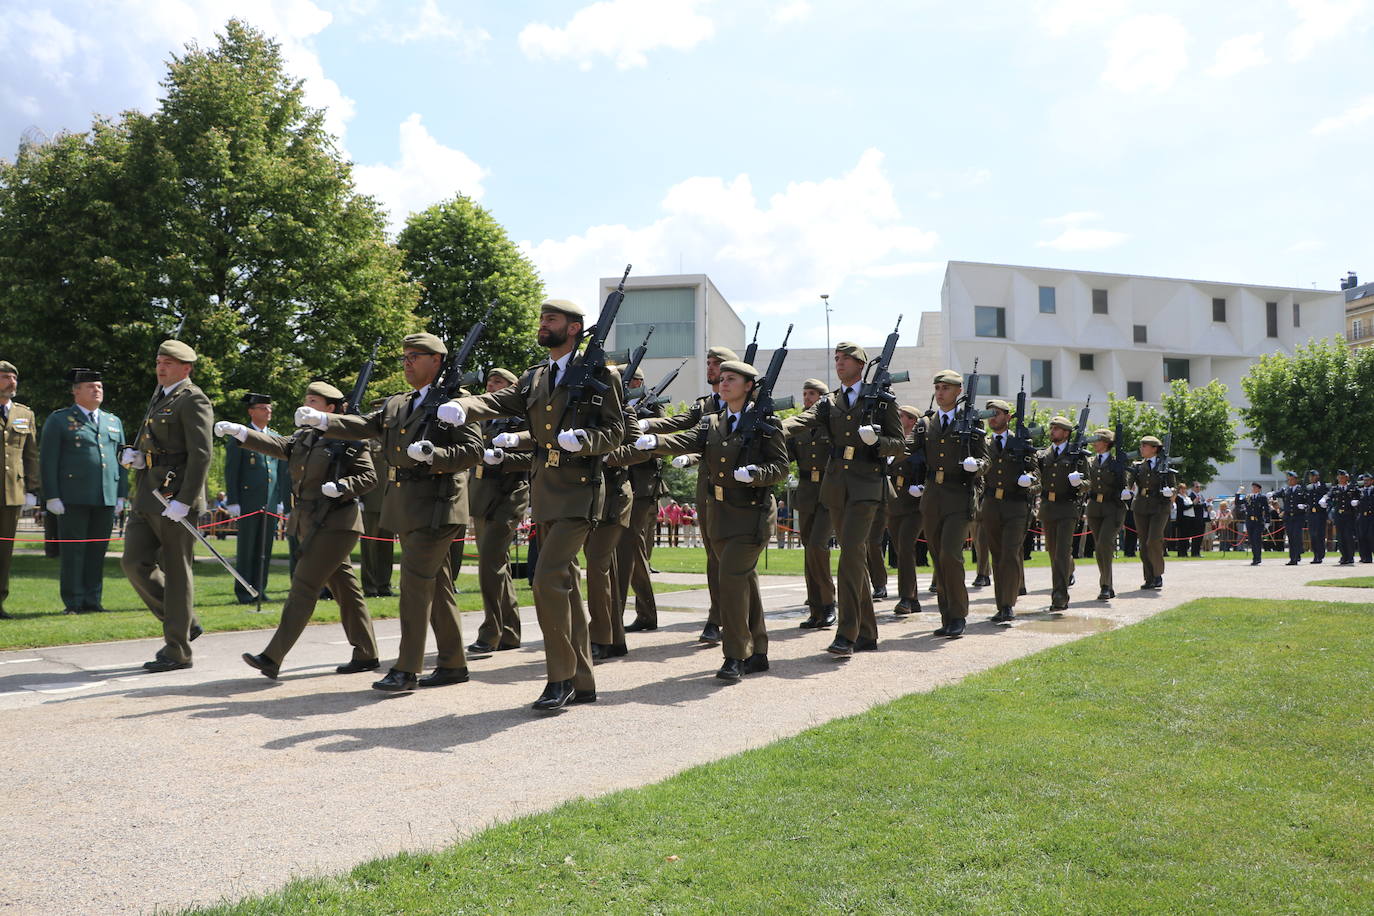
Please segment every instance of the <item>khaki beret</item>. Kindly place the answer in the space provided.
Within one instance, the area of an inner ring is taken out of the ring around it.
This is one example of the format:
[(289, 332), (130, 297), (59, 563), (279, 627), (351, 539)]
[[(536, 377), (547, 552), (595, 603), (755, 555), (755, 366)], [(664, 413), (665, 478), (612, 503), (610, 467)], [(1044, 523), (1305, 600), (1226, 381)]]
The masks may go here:
[(1065, 429), (1071, 431), (1075, 429), (1073, 422), (1067, 418), (1062, 416), (1056, 416), (1051, 419), (1049, 426), (1053, 427), (1057, 426)]
[(493, 377), (500, 378), (510, 384), (517, 384), (518, 378), (512, 371), (499, 367), (492, 367), (488, 372), (486, 377), (488, 381)]
[(444, 342), (434, 335), (426, 332), (407, 335), (403, 340), (403, 349), (411, 349), (420, 351), (425, 353), (443, 356), (449, 353)]
[(814, 390), (823, 396), (829, 393), (828, 386), (821, 380), (813, 378), (809, 378), (803, 381), (802, 387), (805, 391), (807, 389)]
[(1162, 441), (1158, 438), (1148, 434), (1140, 439), (1140, 445), (1151, 445), (1158, 448), (1162, 447)]
[(17, 368), (10, 361), (0, 360), (0, 372), (5, 372), (13, 374), (17, 376), (18, 374)]
[(719, 368), (722, 373), (728, 371), (751, 380), (757, 379), (759, 373), (753, 366), (738, 359), (724, 361)]
[(343, 401), (345, 397), (344, 393), (334, 386), (323, 380), (316, 380), (309, 384), (306, 391), (306, 395), (315, 395), (333, 401)]
[(919, 408), (909, 405), (903, 405), (898, 408), (898, 413), (905, 414), (915, 419), (920, 419), (924, 413)]
[(1012, 407), (1009, 402), (1001, 399), (991, 399), (986, 402), (986, 408), (1000, 410), (1008, 413), (1012, 413)]
[(958, 372), (951, 369), (946, 369), (937, 373), (933, 379), (934, 384), (939, 384), (943, 383), (956, 385), (962, 387), (963, 385), (963, 376)]
[(848, 341), (843, 341), (836, 344), (834, 352), (843, 353), (861, 362), (868, 363), (868, 357), (866, 352), (861, 346), (854, 342)]
[(195, 363), (198, 358), (194, 350), (188, 345), (183, 342), (174, 339), (170, 339), (163, 342), (157, 350), (157, 356), (166, 356), (184, 363)]
[(584, 321), (586, 317), (585, 311), (581, 306), (570, 300), (564, 299), (547, 299), (540, 306), (541, 313), (546, 312), (560, 313), (579, 321)]
[(637, 366), (633, 374), (632, 379), (634, 380), (643, 381), (645, 377), (642, 369)]
[(740, 357), (734, 351), (729, 348), (721, 346), (713, 346), (708, 349), (706, 356), (708, 359), (713, 358), (722, 362), (733, 361), (739, 361)]
[(1093, 431), (1093, 439), (1107, 442), (1108, 443), (1113, 443), (1115, 438), (1115, 434), (1113, 430), (1106, 428), (1099, 428)]

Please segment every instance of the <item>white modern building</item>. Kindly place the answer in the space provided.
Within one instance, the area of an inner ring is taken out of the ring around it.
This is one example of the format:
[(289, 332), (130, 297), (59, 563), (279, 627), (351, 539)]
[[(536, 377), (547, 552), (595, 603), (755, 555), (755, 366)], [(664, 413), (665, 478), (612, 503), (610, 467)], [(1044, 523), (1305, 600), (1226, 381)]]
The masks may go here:
[[(1310, 339), (1342, 335), (1345, 331), (1345, 296), (1339, 291), (1277, 287), (981, 263), (950, 261), (940, 296), (945, 329), (944, 362), (967, 375), (976, 360), (985, 380), (983, 391), (1010, 399), (1018, 391), (1024, 375), (1028, 395), (1042, 405), (1069, 412), (1092, 396), (1094, 422), (1105, 422), (1108, 392), (1157, 404), (1174, 378), (1202, 385), (1219, 378), (1227, 387), (1233, 406), (1245, 406), (1241, 379), (1258, 356), (1276, 351), (1289, 352)], [(1283, 469), (1244, 438), (1210, 490), (1233, 492), (1238, 485), (1255, 480), (1276, 484)]]

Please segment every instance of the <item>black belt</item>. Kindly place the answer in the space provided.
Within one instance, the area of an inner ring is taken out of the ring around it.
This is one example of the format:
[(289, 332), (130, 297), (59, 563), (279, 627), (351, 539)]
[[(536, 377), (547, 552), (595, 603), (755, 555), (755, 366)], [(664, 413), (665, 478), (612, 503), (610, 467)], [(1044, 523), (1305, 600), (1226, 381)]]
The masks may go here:
[(189, 457), (188, 453), (176, 453), (153, 451), (144, 453), (152, 460), (148, 462), (150, 466), (169, 466), (187, 463)]
[(418, 467), (398, 468), (392, 467), (392, 480), (405, 482), (439, 480), (452, 477), (452, 473), (440, 473), (424, 470)]

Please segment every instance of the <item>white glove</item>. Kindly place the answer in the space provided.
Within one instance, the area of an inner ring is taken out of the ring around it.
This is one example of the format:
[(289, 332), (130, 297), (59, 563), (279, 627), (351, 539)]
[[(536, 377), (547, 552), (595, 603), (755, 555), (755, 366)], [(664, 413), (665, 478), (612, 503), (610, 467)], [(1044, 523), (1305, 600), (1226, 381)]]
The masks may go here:
[(428, 440), (418, 440), (407, 447), (407, 455), (412, 459), (418, 462), (432, 464), (434, 460), (434, 450), (432, 442)]
[(232, 517), (237, 517), (242, 514), (241, 505), (239, 504), (229, 504), (225, 507), (227, 513)]
[(322, 430), (328, 429), (328, 414), (308, 406), (300, 406), (295, 413), (295, 422), (297, 427), (312, 427)]
[(1359, 503), (1360, 502), (1356, 499), (1352, 499), (1349, 504), (1353, 507), (1357, 507)]
[(123, 497), (117, 497), (115, 505), (116, 512), (120, 512), (124, 510), (128, 502), (127, 498)]
[(691, 463), (691, 457), (688, 455), (680, 455), (673, 458), (671, 463), (674, 467), (681, 468), (687, 468)]
[(1072, 486), (1080, 486), (1084, 480), (1083, 476), (1077, 471), (1069, 472), (1068, 480)]
[(226, 421), (217, 421), (214, 426), (214, 435), (219, 437), (226, 436), (232, 436), (241, 442), (246, 441), (248, 431), (246, 427), (237, 423)]
[(276, 506), (276, 514), (281, 515), (285, 514), (285, 508), (284, 504), (279, 502)]
[(26, 493), (24, 499), (24, 507), (29, 508), (36, 507), (38, 503), (36, 494), (32, 493)]
[(514, 448), (519, 443), (519, 437), (517, 433), (504, 432), (495, 435), (493, 438), (493, 446), (497, 448), (508, 449)]
[(648, 428), (648, 420), (640, 418), (637, 422), (638, 431), (642, 434), (647, 432)]
[(505, 456), (504, 451), (499, 448), (489, 448), (484, 450), (483, 455), (483, 460), (485, 464), (492, 465), (499, 465), (503, 463)]
[(1162, 495), (1166, 497), (1173, 497), (1175, 493), (1175, 487), (1164, 487), (1161, 491)]
[(925, 486), (917, 484), (918, 485), (912, 485), (908, 487), (908, 491), (911, 496), (918, 498), (922, 496), (925, 490)]
[(143, 454), (131, 447), (126, 447), (121, 454), (120, 462), (125, 468), (144, 469), (146, 466), (145, 458)]
[(965, 458), (962, 464), (963, 469), (967, 472), (976, 472), (978, 469), (978, 462), (976, 458), (970, 456)]
[(1328, 504), (1328, 499), (1325, 495), (1318, 500), (1318, 505), (1323, 508), (1326, 508)]
[(1128, 488), (1123, 488), (1120, 493), (1120, 498), (1123, 500), (1128, 500), (1132, 498), (1133, 492)]
[(345, 492), (338, 482), (330, 481), (321, 485), (321, 492), (323, 496), (333, 499), (340, 497)]
[[(644, 434), (635, 439), (633, 446), (636, 450), (648, 451), (654, 449), (657, 445), (657, 436), (652, 434)], [(675, 457), (674, 461), (675, 465), (677, 460)], [(676, 465), (680, 467), (683, 465)]]
[(1024, 488), (1028, 488), (1032, 486), (1035, 480), (1028, 474), (1021, 474), (1017, 481), (1018, 485)]
[(466, 420), (466, 412), (456, 399), (441, 404), (437, 410), (437, 416), (440, 422), (452, 425), (463, 425)]
[(584, 448), (586, 436), (585, 430), (579, 429), (568, 429), (562, 431), (558, 434), (557, 441), (558, 445), (563, 449), (569, 452), (579, 452)]
[(65, 506), (60, 498), (52, 498), (45, 501), (45, 506), (47, 511), (52, 514), (57, 515), (62, 515), (65, 511)]
[(741, 468), (736, 468), (733, 473), (736, 481), (744, 483), (751, 483), (753, 480), (753, 475), (757, 467), (752, 465)]
[(181, 521), (187, 516), (190, 510), (190, 506), (174, 499), (172, 499), (164, 510), (161, 515), (173, 521)]
[(877, 432), (872, 425), (863, 425), (858, 428), (858, 435), (863, 442), (868, 445), (874, 445), (878, 440), (878, 436)]

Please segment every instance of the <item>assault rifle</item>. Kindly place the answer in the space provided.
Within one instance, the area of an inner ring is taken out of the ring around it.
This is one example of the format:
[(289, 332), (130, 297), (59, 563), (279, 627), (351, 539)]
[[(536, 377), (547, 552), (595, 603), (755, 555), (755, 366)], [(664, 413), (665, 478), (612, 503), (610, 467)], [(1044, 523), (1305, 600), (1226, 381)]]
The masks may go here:
[(753, 339), (747, 346), (743, 358), (743, 362), (751, 366), (753, 366), (758, 350), (757, 336), (759, 331), (760, 323), (756, 322)]
[(1124, 432), (1122, 423), (1118, 422), (1115, 426), (1115, 447), (1113, 459), (1113, 470), (1119, 474), (1125, 474), (1127, 457), (1124, 441)]
[(1021, 387), (1016, 400), (1016, 422), (1013, 434), (1009, 442), (1009, 449), (1013, 454), (1022, 459), (1034, 453), (1034, 434), (1025, 421), (1025, 414), (1027, 410), (1027, 394), (1024, 384), (1024, 375), (1021, 375)]
[(646, 392), (641, 388), (641, 393), (631, 399), (635, 406), (637, 417), (646, 417), (653, 407), (667, 402), (667, 398), (663, 396), (663, 392), (675, 381), (684, 365), (688, 362), (688, 358), (683, 358), (682, 362), (668, 373), (651, 389)]
[(1069, 445), (1065, 450), (1065, 457), (1073, 459), (1084, 457), (1087, 452), (1087, 435), (1086, 430), (1090, 409), (1091, 394), (1089, 395), (1084, 406), (1080, 411), (1073, 438)]
[(739, 451), (740, 460), (748, 463), (746, 457), (754, 440), (758, 437), (760, 425), (772, 420), (776, 407), (772, 394), (774, 387), (781, 372), (788, 351), (787, 344), (794, 325), (789, 324), (785, 337), (781, 345), (773, 351), (767, 371), (755, 387), (753, 404), (744, 410), (740, 418), (738, 431), (741, 437)]
[(632, 266), (627, 264), (621, 280), (615, 289), (607, 297), (595, 324), (580, 335), (587, 343), (580, 360), (576, 360), (577, 344), (560, 384), (567, 389), (567, 398), (558, 429), (567, 429), (566, 419), (571, 411), (574, 415), (583, 408), (585, 401), (598, 406), (610, 386), (601, 380), (606, 364), (605, 342), (613, 325), (624, 298), (624, 286)]
[(899, 314), (894, 331), (887, 336), (882, 352), (878, 358), (869, 362), (865, 368), (863, 384), (860, 389), (857, 402), (862, 404), (863, 415), (866, 425), (871, 425), (877, 417), (880, 405), (884, 403), (895, 403), (896, 398), (891, 390), (892, 380), (890, 366), (899, 336), (898, 331), (902, 318)]
[(655, 325), (650, 325), (643, 341), (630, 355), (625, 364), (622, 377), (623, 392), (624, 398), (628, 400), (630, 392), (630, 388), (634, 375), (645, 356), (648, 343), (655, 329)]
[(978, 371), (978, 359), (975, 358), (965, 391), (960, 400), (960, 405), (957, 409), (952, 427), (954, 432), (961, 440), (965, 457), (972, 456), (972, 443), (974, 436), (983, 434), (982, 413), (977, 406), (977, 394), (980, 378)]
[(461, 395), (463, 384), (472, 384), (473, 380), (465, 375), (465, 370), (475, 348), (486, 328), (486, 324), (497, 304), (497, 300), (492, 300), (482, 318), (471, 326), (457, 350), (451, 352), (431, 386), (425, 398), (417, 407), (417, 411), (424, 411), (417, 440), (428, 438), (428, 431), (432, 423), (437, 422), (437, 410), (440, 405)]

